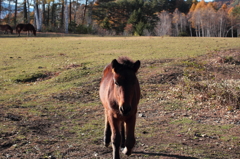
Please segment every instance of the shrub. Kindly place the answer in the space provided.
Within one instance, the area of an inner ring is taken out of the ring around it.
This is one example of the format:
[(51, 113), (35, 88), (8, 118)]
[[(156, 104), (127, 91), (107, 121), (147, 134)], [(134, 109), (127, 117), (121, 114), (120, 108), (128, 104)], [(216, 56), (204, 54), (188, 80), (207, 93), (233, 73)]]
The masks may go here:
[(90, 25), (88, 26), (79, 24), (76, 28), (76, 33), (81, 34), (89, 34), (93, 32), (92, 26)]
[(77, 25), (75, 22), (76, 21), (72, 21), (70, 23), (69, 22), (68, 31), (72, 33), (76, 33), (76, 29)]
[(127, 24), (124, 29), (125, 33), (128, 34), (132, 34), (133, 33), (133, 29), (134, 29), (132, 24)]
[(178, 36), (188, 36), (190, 35), (186, 32), (180, 32)]

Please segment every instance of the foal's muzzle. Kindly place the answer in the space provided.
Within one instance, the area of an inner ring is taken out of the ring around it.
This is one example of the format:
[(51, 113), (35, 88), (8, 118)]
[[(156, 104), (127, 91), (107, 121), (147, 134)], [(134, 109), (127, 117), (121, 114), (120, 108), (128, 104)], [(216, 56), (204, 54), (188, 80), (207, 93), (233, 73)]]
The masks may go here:
[(123, 116), (127, 116), (130, 112), (131, 110), (131, 106), (121, 106), (119, 109)]

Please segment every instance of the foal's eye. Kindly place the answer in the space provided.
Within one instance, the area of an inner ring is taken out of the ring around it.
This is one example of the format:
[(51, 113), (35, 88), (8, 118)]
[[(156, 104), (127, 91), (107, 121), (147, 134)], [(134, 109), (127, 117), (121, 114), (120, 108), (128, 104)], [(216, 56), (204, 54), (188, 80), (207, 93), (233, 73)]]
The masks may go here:
[(114, 81), (115, 85), (119, 86), (119, 83), (116, 81)]

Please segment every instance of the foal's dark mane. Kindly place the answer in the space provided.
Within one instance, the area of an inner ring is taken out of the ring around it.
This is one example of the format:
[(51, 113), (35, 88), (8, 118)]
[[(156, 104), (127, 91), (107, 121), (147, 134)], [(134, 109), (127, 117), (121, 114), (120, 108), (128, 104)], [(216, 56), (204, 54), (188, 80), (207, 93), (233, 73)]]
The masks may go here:
[(116, 60), (126, 68), (128, 68), (132, 69), (134, 65), (134, 62), (130, 59), (127, 57), (120, 57)]

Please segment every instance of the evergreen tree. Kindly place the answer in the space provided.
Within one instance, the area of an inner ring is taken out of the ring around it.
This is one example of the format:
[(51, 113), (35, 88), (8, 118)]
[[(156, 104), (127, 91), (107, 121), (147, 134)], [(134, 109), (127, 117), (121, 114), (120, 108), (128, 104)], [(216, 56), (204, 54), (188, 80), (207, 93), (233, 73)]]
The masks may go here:
[[(110, 2), (112, 1), (106, 2), (101, 2), (101, 1), (96, 4), (95, 5), (93, 9), (93, 18), (97, 23), (100, 26), (106, 29), (112, 29), (116, 31), (118, 33), (123, 32), (127, 24), (132, 24), (133, 30), (134, 34), (137, 28), (138, 32), (134, 35), (142, 35), (143, 30), (147, 29), (150, 31), (152, 31), (155, 25), (157, 18), (156, 12), (158, 7), (155, 6), (160, 5), (157, 0), (154, 0), (153, 3), (149, 1), (137, 0), (120, 0), (122, 1)], [(143, 29), (142, 31), (140, 31), (141, 27)]]
[(128, 24), (132, 24), (133, 29), (134, 33), (134, 35), (139, 35), (141, 36), (143, 32), (143, 30), (145, 27), (145, 25), (143, 21), (144, 17), (142, 17), (142, 12), (140, 7), (138, 10), (134, 10), (129, 19), (128, 20)]
[(240, 6), (235, 7), (232, 11), (232, 15), (238, 20), (240, 20)]

